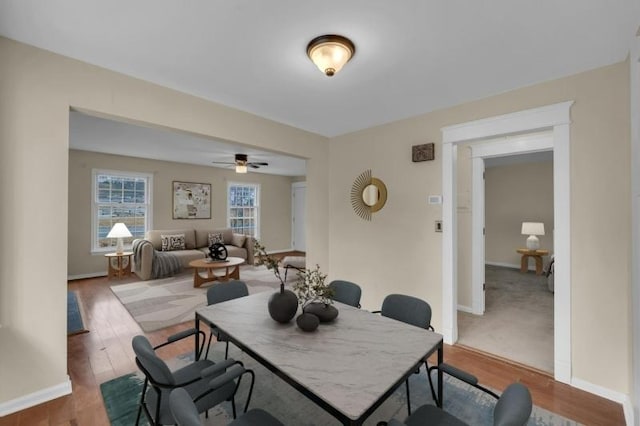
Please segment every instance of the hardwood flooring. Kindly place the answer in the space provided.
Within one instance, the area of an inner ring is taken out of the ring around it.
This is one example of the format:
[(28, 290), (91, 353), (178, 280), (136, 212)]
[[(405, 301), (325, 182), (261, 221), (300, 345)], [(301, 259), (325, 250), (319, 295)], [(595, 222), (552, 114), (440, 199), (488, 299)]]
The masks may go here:
[[(136, 370), (131, 343), (132, 336), (144, 333), (109, 289), (113, 284), (137, 281), (137, 278), (128, 278), (121, 281), (109, 281), (104, 277), (69, 282), (69, 289), (76, 291), (83, 306), (85, 326), (91, 332), (68, 337), (68, 372), (72, 382), (73, 394), (0, 418), (0, 426), (57, 426), (62, 425), (85, 426), (96, 426), (109, 425), (99, 388), (100, 383)], [(532, 393), (534, 404), (587, 425), (625, 425), (621, 405), (557, 382), (547, 375), (460, 346), (445, 346), (445, 361), (460, 367), (477, 376), (481, 383), (497, 389), (503, 389), (512, 381), (519, 381), (528, 386)], [(168, 336), (189, 327), (193, 323), (186, 323), (146, 334), (153, 344), (159, 344)], [(193, 341), (189, 340), (163, 349), (163, 356), (169, 357), (192, 350)]]

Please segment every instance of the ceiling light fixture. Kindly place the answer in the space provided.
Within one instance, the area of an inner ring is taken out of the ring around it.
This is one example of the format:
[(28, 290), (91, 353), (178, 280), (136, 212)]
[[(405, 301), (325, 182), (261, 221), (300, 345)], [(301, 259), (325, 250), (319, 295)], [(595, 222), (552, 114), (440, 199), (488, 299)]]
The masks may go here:
[(355, 45), (348, 39), (339, 35), (322, 35), (311, 40), (307, 47), (307, 54), (313, 63), (326, 75), (330, 77), (336, 73), (352, 58), (355, 53)]
[(246, 164), (236, 164), (235, 168), (235, 172), (238, 173), (247, 173), (247, 168)]

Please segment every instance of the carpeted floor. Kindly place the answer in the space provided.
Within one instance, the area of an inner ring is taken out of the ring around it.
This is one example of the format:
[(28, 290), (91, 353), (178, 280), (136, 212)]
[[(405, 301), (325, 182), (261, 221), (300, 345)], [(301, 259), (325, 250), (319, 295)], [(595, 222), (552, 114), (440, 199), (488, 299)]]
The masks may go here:
[[(177, 276), (158, 280), (151, 280), (111, 286), (112, 291), (144, 331), (149, 332), (194, 319), (194, 312), (198, 308), (206, 305), (206, 291), (212, 285), (220, 285), (219, 281), (199, 288), (193, 288), (193, 271), (189, 270)], [(240, 271), (240, 279), (246, 283), (251, 294), (263, 291), (272, 291), (279, 288), (279, 282), (275, 277), (272, 271), (267, 270), (265, 266), (256, 266), (242, 265)], [(288, 277), (291, 283), (292, 278)]]
[(458, 343), (509, 359), (553, 374), (554, 360), (553, 350), (554, 328), (554, 297), (547, 287), (546, 276), (537, 276), (531, 271), (525, 274), (516, 269), (487, 265), (486, 272), (485, 315), (479, 316), (458, 311), (458, 328), (459, 336)]
[[(276, 417), (286, 425), (307, 426), (327, 426), (339, 424), (335, 419), (285, 382), (231, 344), (230, 357), (241, 361), (256, 373), (256, 382), (250, 408), (263, 408)], [(444, 383), (445, 409), (470, 424), (478, 426), (491, 425), (494, 400), (482, 392), (452, 378), (446, 378)], [(142, 381), (140, 372), (123, 376), (102, 384), (101, 389), (106, 408), (112, 425), (127, 425), (134, 424)], [(379, 421), (394, 417), (403, 420), (406, 416), (406, 395), (403, 385), (366, 420), (365, 425), (374, 425)], [(414, 374), (410, 379), (412, 408), (432, 402), (424, 368), (418, 374)], [(528, 425), (558, 425), (573, 426), (575, 422), (535, 406)], [(227, 424), (232, 417), (230, 403), (224, 403), (210, 411), (208, 420), (202, 419), (206, 425), (214, 426)], [(246, 400), (248, 379), (240, 385), (236, 399), (237, 407), (241, 407)], [(214, 344), (211, 356), (212, 360), (221, 361), (224, 356), (224, 344)], [(186, 364), (191, 357), (187, 356), (171, 360), (172, 368)]]

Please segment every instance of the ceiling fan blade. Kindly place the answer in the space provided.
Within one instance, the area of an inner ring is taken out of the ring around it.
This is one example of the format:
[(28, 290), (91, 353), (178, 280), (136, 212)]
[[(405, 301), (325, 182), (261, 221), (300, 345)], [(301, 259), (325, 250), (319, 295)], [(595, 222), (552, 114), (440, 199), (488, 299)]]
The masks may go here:
[(227, 162), (215, 161), (210, 162), (213, 164), (221, 164), (232, 165), (236, 163), (232, 162)]
[(255, 163), (247, 163), (247, 166), (252, 168), (257, 169), (261, 167)]
[(264, 162), (251, 162), (247, 164), (250, 164), (248, 165), (261, 166), (268, 166), (268, 163)]

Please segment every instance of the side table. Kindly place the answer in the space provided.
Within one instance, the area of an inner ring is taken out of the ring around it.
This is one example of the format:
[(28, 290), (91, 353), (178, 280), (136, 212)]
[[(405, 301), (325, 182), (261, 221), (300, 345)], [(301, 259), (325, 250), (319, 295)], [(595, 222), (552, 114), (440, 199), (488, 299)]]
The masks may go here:
[(536, 270), (536, 275), (542, 275), (543, 264), (542, 257), (549, 254), (549, 250), (530, 250), (525, 248), (517, 249), (517, 252), (522, 255), (521, 262), (521, 272), (525, 274), (528, 270), (528, 261), (529, 257), (535, 258)]
[(108, 268), (108, 279), (115, 278), (120, 279), (125, 276), (131, 276), (131, 257), (133, 254), (133, 252), (125, 252), (121, 253), (109, 253), (104, 255), (107, 259)]

